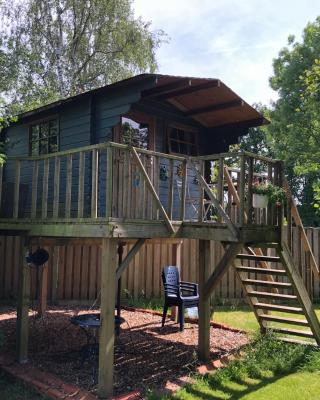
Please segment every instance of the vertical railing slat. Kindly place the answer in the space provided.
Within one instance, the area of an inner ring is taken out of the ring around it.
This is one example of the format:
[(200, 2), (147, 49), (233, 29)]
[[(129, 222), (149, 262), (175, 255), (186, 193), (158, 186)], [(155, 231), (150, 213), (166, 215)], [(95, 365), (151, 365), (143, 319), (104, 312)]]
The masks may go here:
[(251, 156), (248, 159), (248, 182), (247, 201), (247, 205), (246, 209), (247, 217), (247, 223), (250, 224), (252, 223), (252, 213), (253, 209), (252, 202), (253, 192), (252, 194), (253, 178), (253, 172), (254, 160)]
[[(217, 198), (222, 208), (224, 209), (224, 203), (223, 199), (224, 195), (224, 158), (222, 157), (220, 157), (218, 163), (218, 173), (217, 192)], [(222, 222), (222, 220), (220, 216), (218, 218), (218, 222)]]
[(113, 149), (111, 146), (107, 148), (107, 163), (106, 184), (106, 218), (108, 218), (112, 217), (112, 209), (113, 189)]
[(48, 188), (49, 168), (49, 160), (47, 157), (44, 161), (43, 179), (42, 186), (42, 202), (41, 213), (42, 219), (46, 219), (47, 218), (48, 204)]
[(59, 216), (59, 206), (60, 186), (60, 159), (59, 157), (55, 157), (54, 164), (54, 185), (53, 204), (53, 218), (58, 218)]
[(97, 218), (98, 214), (98, 151), (99, 150), (96, 149), (92, 150), (92, 183), (91, 187), (92, 191), (91, 196), (91, 218)]
[(78, 208), (77, 212), (78, 218), (83, 218), (84, 214), (84, 186), (85, 166), (85, 152), (80, 152), (79, 155), (79, 165), (78, 186)]
[[(273, 212), (273, 210), (272, 206), (269, 201), (269, 203), (267, 209), (267, 224), (270, 225), (272, 224), (273, 220), (272, 216)], [(268, 163), (268, 181), (271, 183), (273, 183), (273, 167), (271, 163)]]
[(182, 178), (181, 197), (181, 205), (180, 216), (180, 220), (183, 221), (185, 217), (186, 200), (187, 180), (187, 161), (185, 160), (182, 164)]
[(19, 205), (20, 185), (20, 180), (21, 168), (21, 164), (19, 160), (16, 160), (15, 163), (15, 177), (14, 192), (13, 211), (13, 218), (18, 218), (19, 214)]
[(172, 158), (169, 163), (169, 181), (168, 200), (168, 216), (172, 221), (173, 206), (173, 202), (174, 184), (174, 161)]
[(125, 160), (125, 180), (126, 190), (127, 196), (125, 206), (125, 217), (127, 218), (131, 218), (131, 197), (132, 189), (131, 168), (131, 162), (130, 153), (127, 149), (124, 156)]
[[(200, 184), (199, 187), (199, 201), (198, 220), (200, 222), (202, 222), (205, 214), (204, 205), (204, 189)], [(205, 174), (205, 162), (201, 160), (200, 161), (199, 160), (200, 164), (199, 170), (203, 177)]]
[(36, 218), (37, 216), (37, 203), (38, 183), (39, 165), (39, 161), (35, 160), (37, 161), (33, 161), (33, 169), (32, 186), (32, 190), (31, 209), (31, 218)]
[(72, 162), (73, 160), (72, 155), (68, 155), (70, 156), (67, 156), (66, 169), (66, 189), (65, 208), (65, 216), (66, 218), (70, 218), (71, 214), (71, 203), (72, 183)]
[(246, 173), (245, 169), (246, 163), (246, 159), (244, 155), (240, 155), (240, 180), (239, 184), (240, 188), (239, 196), (240, 200), (239, 215), (239, 223), (240, 225), (244, 225), (245, 219), (245, 179)]
[[(154, 158), (153, 180), (153, 184), (156, 192), (159, 193), (159, 177), (160, 161), (159, 156), (156, 155)], [(158, 220), (159, 218), (159, 212), (157, 207), (152, 200), (152, 209), (153, 219)]]

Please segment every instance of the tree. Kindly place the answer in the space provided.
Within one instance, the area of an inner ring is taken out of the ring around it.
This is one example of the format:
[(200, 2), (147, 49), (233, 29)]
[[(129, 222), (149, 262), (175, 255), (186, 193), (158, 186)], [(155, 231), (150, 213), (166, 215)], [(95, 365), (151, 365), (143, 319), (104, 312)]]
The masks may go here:
[(33, 0), (19, 1), (5, 0), (1, 12), (0, 32), (2, 41), (1, 48), (5, 63), (2, 76), (6, 83), (5, 93), (4, 97), (25, 110), (65, 97), (74, 95), (145, 71), (152, 72), (156, 69), (155, 50), (165, 38), (162, 31), (152, 32), (149, 24), (133, 16), (132, 0)]
[(320, 153), (319, 149), (320, 137), (320, 107), (319, 84), (320, 32), (320, 16), (314, 22), (308, 24), (304, 30), (301, 44), (292, 35), (288, 40), (288, 46), (281, 50), (278, 57), (273, 61), (274, 74), (270, 80), (271, 87), (278, 92), (279, 98), (274, 104), (270, 114), (272, 123), (268, 129), (270, 139), (269, 144), (276, 157), (285, 160), (286, 170), (293, 192), (300, 204), (300, 210), (305, 224), (320, 225), (320, 218), (315, 215), (313, 205), (316, 201), (316, 194), (314, 190), (320, 183)]

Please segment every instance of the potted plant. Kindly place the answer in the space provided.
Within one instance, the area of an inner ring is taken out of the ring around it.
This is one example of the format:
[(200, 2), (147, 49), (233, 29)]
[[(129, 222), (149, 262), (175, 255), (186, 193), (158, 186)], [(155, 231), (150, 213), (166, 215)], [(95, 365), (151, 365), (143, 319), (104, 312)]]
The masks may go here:
[(261, 182), (258, 181), (254, 183), (252, 187), (253, 199), (253, 207), (258, 208), (266, 208), (269, 203), (279, 206), (285, 202), (286, 198), (286, 193), (284, 189), (271, 183), (267, 181)]

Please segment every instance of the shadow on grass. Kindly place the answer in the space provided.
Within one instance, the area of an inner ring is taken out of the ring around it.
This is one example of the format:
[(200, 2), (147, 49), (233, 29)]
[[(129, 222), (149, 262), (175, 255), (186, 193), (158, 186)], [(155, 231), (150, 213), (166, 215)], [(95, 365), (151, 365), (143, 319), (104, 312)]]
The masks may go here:
[(257, 378), (252, 378), (252, 380), (258, 383), (251, 382), (250, 384), (247, 380), (232, 380), (220, 383), (214, 382), (209, 383), (206, 379), (203, 384), (197, 385), (190, 385), (185, 388), (186, 392), (201, 399), (206, 400), (220, 400), (224, 399), (233, 400), (237, 400), (266, 386), (273, 383), (282, 378), (292, 373), (291, 371), (290, 373), (278, 375), (272, 377), (256, 379)]

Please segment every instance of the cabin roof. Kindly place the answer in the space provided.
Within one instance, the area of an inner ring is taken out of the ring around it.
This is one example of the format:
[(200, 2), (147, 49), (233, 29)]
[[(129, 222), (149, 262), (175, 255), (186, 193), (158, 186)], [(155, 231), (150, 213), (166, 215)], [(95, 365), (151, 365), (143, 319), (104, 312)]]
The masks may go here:
[(34, 116), (50, 110), (53, 110), (82, 98), (98, 93), (103, 93), (107, 94), (117, 89), (129, 89), (134, 85), (149, 82), (148, 89), (141, 90), (141, 98), (145, 100), (164, 101), (169, 103), (181, 111), (185, 116), (190, 117), (205, 127), (210, 128), (222, 127), (231, 125), (249, 127), (259, 126), (270, 122), (260, 113), (247, 103), (219, 79), (190, 77), (155, 74), (141, 74), (130, 78), (64, 99), (46, 105), (19, 115), (19, 120)]

